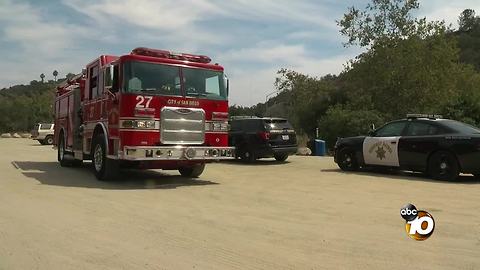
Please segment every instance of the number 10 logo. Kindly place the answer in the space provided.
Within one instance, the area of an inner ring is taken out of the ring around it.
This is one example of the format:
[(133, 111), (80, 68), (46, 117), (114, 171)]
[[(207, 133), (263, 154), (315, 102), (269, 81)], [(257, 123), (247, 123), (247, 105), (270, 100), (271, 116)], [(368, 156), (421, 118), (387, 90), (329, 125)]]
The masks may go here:
[(423, 241), (429, 238), (433, 234), (435, 227), (435, 222), (433, 216), (429, 213), (423, 210), (417, 210), (415, 206), (410, 204), (401, 209), (401, 213), (402, 217), (406, 220), (405, 228), (408, 236), (415, 240), (419, 241)]

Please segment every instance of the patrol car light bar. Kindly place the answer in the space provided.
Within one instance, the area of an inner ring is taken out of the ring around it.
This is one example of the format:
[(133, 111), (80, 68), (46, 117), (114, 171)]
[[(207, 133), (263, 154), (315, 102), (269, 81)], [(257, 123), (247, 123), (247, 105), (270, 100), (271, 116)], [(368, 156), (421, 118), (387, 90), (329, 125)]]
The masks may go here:
[(443, 117), (442, 115), (432, 114), (407, 114), (407, 118), (409, 119), (420, 118), (437, 119), (442, 119)]

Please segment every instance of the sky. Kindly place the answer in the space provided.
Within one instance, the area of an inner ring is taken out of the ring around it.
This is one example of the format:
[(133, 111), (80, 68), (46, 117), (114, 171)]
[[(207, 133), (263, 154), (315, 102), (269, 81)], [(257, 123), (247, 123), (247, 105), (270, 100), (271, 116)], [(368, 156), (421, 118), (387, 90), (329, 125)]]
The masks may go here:
[[(127, 54), (135, 47), (147, 47), (189, 53), (205, 54), (224, 67), (230, 80), (230, 103), (247, 106), (265, 101), (267, 95), (275, 92), (274, 82), (279, 69), (286, 68), (313, 76), (341, 73), (346, 62), (358, 55), (361, 49), (357, 47), (344, 48), (345, 38), (340, 35), (336, 22), (352, 6), (363, 9), (367, 0), (206, 0), (8, 0), (0, 0), (0, 88), (18, 84), (28, 84), (32, 79), (40, 80), (39, 76), (42, 72), (51, 80), (53, 70), (59, 70), (59, 78), (68, 73), (79, 73), (86, 64), (102, 54), (120, 55)], [(459, 13), (467, 8), (475, 9), (480, 15), (480, 0), (420, 0), (421, 7), (417, 15), (432, 20), (444, 20), (456, 27)]]

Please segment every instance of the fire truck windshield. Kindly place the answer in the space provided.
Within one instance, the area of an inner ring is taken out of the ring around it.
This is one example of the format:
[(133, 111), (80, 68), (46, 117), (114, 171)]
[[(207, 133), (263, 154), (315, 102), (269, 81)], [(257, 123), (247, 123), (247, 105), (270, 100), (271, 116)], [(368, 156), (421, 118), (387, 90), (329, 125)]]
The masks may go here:
[[(143, 62), (126, 62), (124, 65), (124, 91), (128, 93), (133, 93), (140, 92), (147, 95), (186, 96), (206, 99), (227, 100), (227, 92), (223, 73), (217, 71), (194, 68), (189, 68)], [(181, 74), (184, 77), (181, 79)]]

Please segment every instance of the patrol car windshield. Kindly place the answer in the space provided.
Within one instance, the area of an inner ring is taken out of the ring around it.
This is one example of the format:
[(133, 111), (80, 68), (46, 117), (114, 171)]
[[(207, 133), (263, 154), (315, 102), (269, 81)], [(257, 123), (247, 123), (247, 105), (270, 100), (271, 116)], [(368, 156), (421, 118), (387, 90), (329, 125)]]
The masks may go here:
[(227, 100), (227, 92), (225, 84), (224, 77), (222, 72), (200, 69), (187, 68), (158, 64), (143, 62), (127, 62), (124, 66), (124, 88), (126, 93), (135, 93), (139, 92), (143, 94), (150, 95), (182, 96), (184, 92), (186, 96), (207, 99)]
[(454, 130), (463, 134), (480, 134), (480, 129), (476, 127), (460, 122), (452, 120), (443, 120), (442, 123), (446, 126)]

